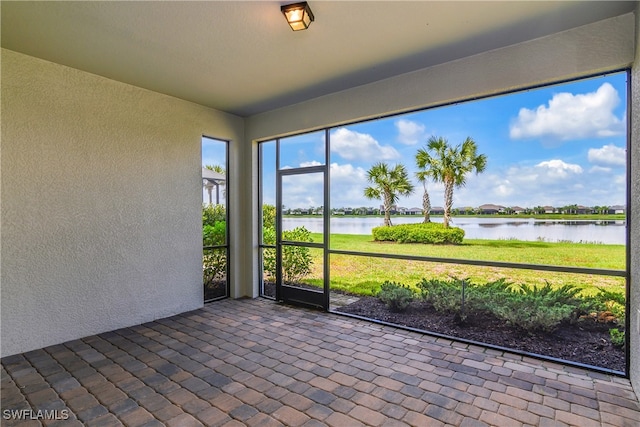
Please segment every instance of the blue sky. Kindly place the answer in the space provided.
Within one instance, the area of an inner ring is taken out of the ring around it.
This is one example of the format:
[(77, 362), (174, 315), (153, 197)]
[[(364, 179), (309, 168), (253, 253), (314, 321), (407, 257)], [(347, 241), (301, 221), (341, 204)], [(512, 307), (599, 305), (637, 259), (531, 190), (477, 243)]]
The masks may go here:
[[(415, 194), (400, 199), (399, 206), (421, 207), (422, 187), (415, 178), (415, 152), (425, 145), (430, 136), (444, 137), (452, 144), (459, 144), (468, 136), (476, 141), (479, 153), (487, 155), (488, 161), (485, 173), (468, 176), (467, 185), (454, 191), (454, 207), (477, 206), (488, 203), (510, 206), (532, 207), (540, 205), (563, 206), (573, 204), (589, 206), (626, 204), (626, 72), (463, 103), (331, 129), (331, 207), (379, 206), (381, 201), (365, 199), (362, 191), (367, 185), (366, 172), (375, 162), (384, 161), (390, 165), (405, 164), (416, 185)], [(317, 132), (281, 140), (281, 166), (296, 167), (323, 163), (324, 132)], [(319, 174), (289, 180), (285, 189), (287, 208), (323, 205)], [(275, 143), (265, 145), (265, 173), (264, 202), (273, 203), (274, 188), (273, 168)], [(443, 206), (443, 185), (429, 182), (428, 188), (433, 206)]]

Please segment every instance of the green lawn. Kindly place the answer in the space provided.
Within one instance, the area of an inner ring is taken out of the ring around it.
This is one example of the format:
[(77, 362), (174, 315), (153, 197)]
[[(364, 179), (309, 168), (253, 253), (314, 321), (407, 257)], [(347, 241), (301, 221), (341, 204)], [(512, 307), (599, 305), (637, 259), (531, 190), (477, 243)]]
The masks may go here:
[[(537, 285), (548, 282), (554, 285), (571, 284), (585, 289), (586, 293), (594, 292), (596, 287), (605, 287), (613, 290), (624, 291), (625, 281), (620, 277), (538, 271), (418, 261), (399, 260), (332, 254), (330, 258), (331, 268), (331, 288), (355, 293), (372, 295), (378, 292), (380, 284), (386, 280), (413, 285), (424, 277), (446, 279), (453, 277), (470, 279), (474, 282), (479, 283), (505, 278), (510, 282)], [(467, 240), (461, 245), (402, 244), (374, 242), (369, 235), (331, 235), (331, 249), (338, 250), (459, 259), (494, 261), (531, 264), (624, 270), (626, 259), (625, 245), (582, 244), (516, 241), (512, 240)], [(314, 251), (314, 266), (312, 274), (307, 278), (308, 283), (318, 284), (322, 282), (322, 260), (318, 252)], [(321, 241), (321, 234), (313, 234), (313, 241)]]

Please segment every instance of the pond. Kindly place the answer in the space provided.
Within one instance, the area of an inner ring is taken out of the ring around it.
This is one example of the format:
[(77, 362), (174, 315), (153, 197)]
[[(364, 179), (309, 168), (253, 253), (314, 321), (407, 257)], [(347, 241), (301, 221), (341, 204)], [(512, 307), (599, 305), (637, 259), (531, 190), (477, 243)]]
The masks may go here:
[[(466, 239), (513, 240), (559, 242), (593, 243), (606, 244), (619, 244), (624, 245), (626, 241), (626, 220), (544, 220), (529, 218), (454, 217), (450, 225), (462, 228), (465, 232)], [(370, 235), (372, 228), (383, 225), (383, 217), (332, 217), (330, 224), (331, 233), (338, 234), (353, 234)], [(304, 226), (313, 233), (322, 233), (322, 217), (287, 217), (283, 219), (284, 229), (292, 229), (299, 226)], [(391, 217), (393, 225), (422, 222), (422, 216)], [(442, 222), (442, 217), (433, 217), (432, 222)]]

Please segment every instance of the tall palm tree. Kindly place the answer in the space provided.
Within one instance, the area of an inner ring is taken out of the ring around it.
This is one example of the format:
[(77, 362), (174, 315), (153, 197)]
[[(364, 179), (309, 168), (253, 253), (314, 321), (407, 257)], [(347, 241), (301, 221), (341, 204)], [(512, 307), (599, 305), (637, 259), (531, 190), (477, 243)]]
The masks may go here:
[(432, 176), (432, 162), (433, 158), (429, 155), (428, 151), (424, 149), (419, 149), (416, 155), (416, 164), (420, 171), (416, 173), (416, 176), (423, 185), (423, 201), (422, 199), (424, 218), (424, 223), (430, 223), (430, 211), (431, 207), (430, 198), (427, 188), (427, 182)]
[[(453, 192), (455, 187), (463, 187), (466, 183), (466, 175), (471, 172), (481, 173), (485, 170), (487, 161), (486, 155), (482, 154), (477, 154), (477, 146), (473, 138), (467, 137), (463, 143), (454, 147), (450, 146), (446, 138), (433, 136), (428, 140), (426, 153), (429, 157), (425, 160), (430, 167), (429, 174), (434, 181), (443, 183), (445, 188), (444, 201), (444, 226), (449, 227), (453, 197)], [(433, 155), (428, 152), (433, 152)]]
[(372, 199), (382, 199), (383, 203), (384, 219), (384, 226), (391, 226), (390, 212), (392, 205), (398, 201), (399, 195), (408, 195), (412, 193), (414, 189), (413, 185), (410, 181), (407, 171), (403, 165), (397, 164), (394, 168), (390, 168), (386, 163), (379, 162), (371, 167), (367, 173), (367, 180), (374, 185), (365, 188), (364, 193), (365, 197)]

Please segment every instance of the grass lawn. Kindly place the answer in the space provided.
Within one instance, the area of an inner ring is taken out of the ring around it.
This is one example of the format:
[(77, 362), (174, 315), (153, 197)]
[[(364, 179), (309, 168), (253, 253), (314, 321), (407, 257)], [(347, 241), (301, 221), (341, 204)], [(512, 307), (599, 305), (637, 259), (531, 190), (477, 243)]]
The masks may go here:
[[(332, 254), (330, 260), (332, 289), (342, 290), (358, 294), (375, 295), (384, 281), (389, 280), (412, 286), (423, 278), (469, 278), (472, 282), (481, 283), (504, 278), (511, 282), (535, 285), (549, 283), (556, 285), (570, 284), (584, 289), (584, 293), (593, 293), (598, 286), (624, 293), (625, 279), (620, 277), (538, 271), (415, 261)], [(331, 235), (331, 249), (338, 250), (459, 259), (494, 261), (531, 264), (624, 270), (626, 261), (625, 246), (596, 244), (533, 242), (510, 240), (466, 240), (460, 245), (405, 244), (374, 242), (370, 235)], [(306, 282), (318, 285), (322, 283), (322, 259), (319, 251), (313, 251), (314, 264), (312, 274), (306, 278)], [(312, 234), (313, 241), (322, 241), (321, 234)]]

